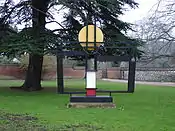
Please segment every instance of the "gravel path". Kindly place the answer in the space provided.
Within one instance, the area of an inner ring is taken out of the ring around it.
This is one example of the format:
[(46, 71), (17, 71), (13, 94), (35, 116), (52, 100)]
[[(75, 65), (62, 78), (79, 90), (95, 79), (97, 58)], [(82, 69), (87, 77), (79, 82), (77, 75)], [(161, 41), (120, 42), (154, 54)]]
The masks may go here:
[[(153, 85), (162, 86), (166, 86), (175, 87), (175, 83), (171, 82), (152, 82), (140, 81), (136, 81), (136, 84), (140, 84)], [(101, 80), (115, 82), (125, 83), (129, 82), (127, 80), (123, 80), (113, 79), (103, 79)]]

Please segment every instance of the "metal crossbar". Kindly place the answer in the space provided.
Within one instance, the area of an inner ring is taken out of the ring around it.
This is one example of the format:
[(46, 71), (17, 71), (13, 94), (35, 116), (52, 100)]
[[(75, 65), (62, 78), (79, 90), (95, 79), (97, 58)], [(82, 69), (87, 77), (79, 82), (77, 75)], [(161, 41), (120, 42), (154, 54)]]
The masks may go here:
[(113, 62), (118, 61), (129, 61), (131, 59), (130, 56), (124, 55), (126, 56), (109, 56), (105, 55), (103, 56), (104, 55), (100, 56), (97, 57), (97, 61), (103, 62), (106, 61), (115, 61)]

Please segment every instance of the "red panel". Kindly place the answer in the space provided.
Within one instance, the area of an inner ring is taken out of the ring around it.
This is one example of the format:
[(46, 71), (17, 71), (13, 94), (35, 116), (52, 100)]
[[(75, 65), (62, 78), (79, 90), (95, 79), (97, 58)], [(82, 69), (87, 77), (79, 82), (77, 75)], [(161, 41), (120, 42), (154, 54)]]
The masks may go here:
[(86, 96), (96, 96), (96, 89), (86, 89)]

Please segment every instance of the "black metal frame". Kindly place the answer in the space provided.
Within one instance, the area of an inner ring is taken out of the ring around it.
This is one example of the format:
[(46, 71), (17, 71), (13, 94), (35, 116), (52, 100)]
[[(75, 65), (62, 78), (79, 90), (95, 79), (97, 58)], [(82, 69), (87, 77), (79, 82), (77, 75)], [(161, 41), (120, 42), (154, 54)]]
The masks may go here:
[[(128, 89), (126, 90), (120, 91), (122, 90), (97, 90), (97, 93), (129, 93), (133, 93), (134, 92), (135, 84), (135, 73), (136, 63), (136, 59), (134, 55), (134, 53), (129, 55), (119, 56), (101, 55), (97, 53), (94, 54), (95, 59), (94, 59), (96, 64), (98, 60), (99, 61), (103, 62), (106, 61), (125, 61), (129, 62), (129, 66), (128, 81)], [(89, 54), (85, 51), (62, 51), (58, 50), (56, 51), (57, 53), (57, 66), (60, 62), (62, 66), (63, 58), (66, 56), (85, 56), (86, 62), (87, 63), (88, 56)], [(57, 88), (58, 93), (63, 94), (83, 94), (87, 93), (85, 91), (81, 92), (68, 92), (64, 91), (64, 81), (61, 75), (60, 77), (58, 74), (63, 73), (63, 70), (61, 68), (57, 68), (57, 85), (58, 89)], [(119, 47), (115, 46), (117, 47), (108, 46), (107, 48), (124, 49), (132, 49), (133, 47), (134, 46)], [(73, 44), (77, 43), (75, 41), (73, 41), (75, 42), (69, 42)], [(97, 68), (97, 64), (96, 67), (94, 68)], [(120, 44), (120, 42), (117, 43)], [(86, 49), (88, 48), (86, 47), (85, 47)], [(87, 69), (87, 68), (88, 67), (84, 68)], [(96, 49), (98, 50), (97, 47)], [(105, 45), (105, 42), (104, 43)]]
[[(114, 91), (104, 90), (97, 90), (97, 92), (102, 93), (110, 93), (111, 96), (111, 93), (132, 93), (134, 92), (135, 84), (135, 77), (136, 59), (133, 52), (130, 54), (123, 56), (112, 56), (100, 54), (98, 54), (98, 48), (96, 44), (97, 43), (96, 40), (96, 14), (97, 13), (93, 12), (94, 20), (94, 27), (95, 25), (94, 32), (94, 47), (93, 45), (94, 51), (94, 70), (97, 71), (97, 61), (127, 61), (129, 62), (129, 66), (128, 83), (128, 90), (124, 91), (112, 90)], [(87, 64), (88, 56), (89, 54), (87, 53), (88, 49), (88, 43), (91, 43), (89, 42), (88, 41), (88, 32), (89, 16), (89, 12), (87, 13), (86, 28), (87, 28), (86, 33), (86, 42), (83, 42), (87, 45), (86, 46), (83, 51), (71, 51), (73, 50), (66, 51), (62, 50), (64, 49), (57, 48), (56, 52), (57, 60), (57, 64), (58, 66), (58, 63), (62, 63), (61, 65), (63, 66), (63, 62), (62, 58), (66, 56), (85, 56), (86, 64), (85, 70), (87, 71)], [(59, 69), (57, 65), (57, 84), (58, 88), (58, 90), (57, 88), (58, 93), (65, 94), (84, 94), (87, 92), (65, 92), (64, 89), (64, 81), (61, 75), (60, 77), (58, 74), (63, 73), (63, 72), (62, 68)], [(122, 46), (108, 46), (104, 48), (123, 49), (131, 49), (135, 46), (131, 46), (134, 44), (132, 43), (126, 43), (126, 42), (123, 44), (128, 44), (128, 46), (120, 47)], [(63, 41), (60, 43), (69, 43), (69, 48), (71, 43), (72, 48), (73, 47), (75, 47), (74, 44), (80, 44), (79, 41)], [(121, 44), (120, 42), (101, 42), (101, 44), (112, 44), (116, 43)]]

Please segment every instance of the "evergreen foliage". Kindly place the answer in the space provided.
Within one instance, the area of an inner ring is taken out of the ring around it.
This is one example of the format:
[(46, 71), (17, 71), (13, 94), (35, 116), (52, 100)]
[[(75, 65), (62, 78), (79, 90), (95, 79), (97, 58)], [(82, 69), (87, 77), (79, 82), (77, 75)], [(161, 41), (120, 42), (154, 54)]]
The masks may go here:
[[(96, 24), (94, 23), (96, 20), (98, 26), (101, 28), (104, 34), (105, 41), (107, 42), (105, 46), (126, 46), (129, 44), (120, 43), (122, 44), (116, 44), (116, 42), (135, 43), (132, 45), (136, 46), (137, 56), (139, 56), (143, 53), (139, 50), (137, 50), (137, 47), (140, 46), (141, 42), (135, 39), (132, 39), (125, 35), (126, 31), (131, 29), (130, 24), (119, 20), (119, 15), (122, 15), (124, 10), (123, 6), (127, 4), (132, 8), (136, 8), (138, 5), (137, 3), (131, 0), (71, 0), (63, 0), (65, 1), (57, 0), (52, 0), (48, 1), (48, 12), (46, 16), (48, 20), (53, 21), (54, 19), (49, 9), (56, 6), (61, 5), (65, 7), (62, 9), (68, 9), (67, 13), (65, 12), (64, 16), (65, 20), (61, 24), (63, 28), (61, 29), (57, 29), (52, 31), (47, 29), (38, 31), (38, 37), (35, 37), (35, 30), (31, 27), (32, 13), (32, 9), (31, 0), (27, 1), (23, 0), (15, 5), (11, 0), (6, 0), (3, 6), (0, 7), (0, 14), (2, 14), (4, 21), (15, 24), (25, 24), (26, 28), (23, 29), (16, 34), (12, 36), (6, 38), (2, 47), (7, 51), (9, 55), (19, 55), (25, 52), (32, 53), (43, 53), (42, 47), (44, 46), (45, 50), (45, 53), (47, 53), (51, 50), (56, 49), (56, 44), (63, 45), (62, 41), (78, 41), (77, 37), (79, 32), (81, 28), (87, 24)], [(76, 43), (79, 44), (73, 47), (70, 42), (65, 44), (67, 49), (76, 49), (77, 51), (79, 47), (80, 51), (82, 49), (78, 42)], [(107, 53), (118, 55), (122, 55), (121, 51), (114, 49), (108, 49)], [(4, 43), (8, 43), (8, 45)]]

